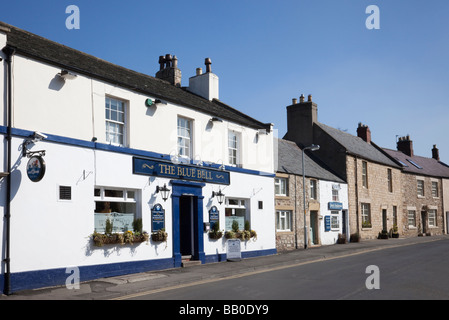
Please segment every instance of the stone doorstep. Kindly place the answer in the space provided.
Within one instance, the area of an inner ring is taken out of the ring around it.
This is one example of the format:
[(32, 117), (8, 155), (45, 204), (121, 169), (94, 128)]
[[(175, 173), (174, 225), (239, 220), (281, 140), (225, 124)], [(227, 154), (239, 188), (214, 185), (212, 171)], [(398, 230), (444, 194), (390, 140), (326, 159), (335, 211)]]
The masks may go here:
[(150, 280), (167, 277), (167, 275), (165, 275), (157, 273), (139, 273), (137, 274), (133, 274), (120, 276), (105, 278), (98, 279), (95, 281), (100, 281), (109, 283), (114, 284), (122, 284), (138, 282), (148, 280)]

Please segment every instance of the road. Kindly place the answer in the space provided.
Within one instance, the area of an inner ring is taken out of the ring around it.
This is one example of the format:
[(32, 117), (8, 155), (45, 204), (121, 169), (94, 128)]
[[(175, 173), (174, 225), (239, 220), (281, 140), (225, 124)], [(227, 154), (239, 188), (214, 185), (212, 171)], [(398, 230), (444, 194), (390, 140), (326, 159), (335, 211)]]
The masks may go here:
[[(377, 299), (381, 300), (404, 299), (449, 299), (449, 240), (386, 249), (350, 256), (329, 259), (322, 261), (302, 263), (288, 268), (275, 268), (217, 280), (177, 286), (160, 290), (153, 290), (120, 297), (120, 299), (159, 300), (253, 300), (295, 300), (299, 299), (328, 300), (358, 300)], [(367, 281), (369, 286), (378, 285), (379, 288), (367, 289)], [(366, 269), (370, 266), (376, 266), (375, 272)]]

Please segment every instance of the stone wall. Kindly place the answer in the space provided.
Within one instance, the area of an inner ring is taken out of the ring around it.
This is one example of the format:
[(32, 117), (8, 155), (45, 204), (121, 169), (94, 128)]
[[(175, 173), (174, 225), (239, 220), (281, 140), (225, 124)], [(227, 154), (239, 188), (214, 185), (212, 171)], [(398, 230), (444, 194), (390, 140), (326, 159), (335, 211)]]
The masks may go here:
[[(421, 235), (426, 233), (434, 235), (439, 234), (443, 234), (444, 227), (443, 194), (442, 181), (441, 179), (422, 176), (418, 176), (413, 174), (404, 173), (402, 179), (403, 199), (402, 224), (402, 233), (406, 236), (414, 236)], [(436, 226), (429, 226), (428, 215), (429, 210), (436, 210)], [(408, 218), (408, 211), (410, 210), (415, 211), (415, 216), (416, 222), (415, 226), (409, 225)], [(418, 195), (417, 188), (417, 180), (424, 180), (424, 196)], [(434, 197), (432, 194), (432, 181), (438, 183), (438, 196)], [(427, 228), (423, 229), (423, 225), (427, 226)], [(424, 224), (422, 219), (424, 216)]]
[[(401, 171), (398, 169), (379, 164), (348, 155), (347, 158), (347, 174), (348, 186), (349, 208), (349, 221), (351, 234), (359, 232), (361, 239), (375, 239), (384, 227), (383, 214), (383, 210), (386, 210), (386, 228), (388, 232), (393, 227), (394, 221), (393, 211), (395, 206), (397, 214), (397, 222), (400, 231), (402, 227), (402, 219), (399, 217), (402, 212), (402, 204)], [(370, 226), (362, 226), (362, 203), (370, 204)], [(368, 175), (368, 187), (364, 187), (362, 183), (362, 162), (367, 161)], [(392, 193), (389, 189), (388, 178), (388, 169), (391, 169), (392, 177)]]

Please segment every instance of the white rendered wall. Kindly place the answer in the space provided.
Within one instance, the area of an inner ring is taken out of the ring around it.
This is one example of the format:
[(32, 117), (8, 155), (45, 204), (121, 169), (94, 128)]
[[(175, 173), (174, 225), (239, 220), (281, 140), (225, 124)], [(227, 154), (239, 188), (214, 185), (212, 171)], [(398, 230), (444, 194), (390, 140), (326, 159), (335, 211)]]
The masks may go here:
[(241, 134), (241, 167), (266, 172), (273, 172), (273, 134), (258, 134), (258, 130), (251, 129), (228, 121), (210, 123), (211, 115), (170, 103), (149, 107), (145, 106), (145, 99), (154, 97), (142, 94), (78, 74), (75, 79), (63, 81), (57, 76), (61, 69), (17, 55), (14, 58), (14, 103), (13, 126), (20, 129), (42, 132), (89, 141), (95, 136), (98, 142), (107, 143), (105, 129), (105, 97), (108, 96), (125, 101), (127, 110), (127, 131), (125, 147), (176, 155), (177, 151), (177, 117), (182, 116), (193, 120), (193, 159), (218, 163), (228, 164), (228, 130), (233, 130)]
[(339, 200), (343, 205), (343, 210), (348, 209), (348, 201), (347, 184), (339, 183), (328, 181), (320, 180), (320, 188), (319, 186), (320, 194), (320, 226), (319, 228), (321, 244), (326, 245), (335, 244), (339, 233), (342, 233), (343, 224), (344, 222), (342, 218), (342, 210), (338, 211), (339, 221), (339, 229), (332, 229), (329, 231), (325, 231), (325, 222), (324, 217), (331, 214), (331, 210), (328, 209), (328, 203), (333, 202), (332, 197), (332, 185), (339, 185), (341, 189), (339, 191)]

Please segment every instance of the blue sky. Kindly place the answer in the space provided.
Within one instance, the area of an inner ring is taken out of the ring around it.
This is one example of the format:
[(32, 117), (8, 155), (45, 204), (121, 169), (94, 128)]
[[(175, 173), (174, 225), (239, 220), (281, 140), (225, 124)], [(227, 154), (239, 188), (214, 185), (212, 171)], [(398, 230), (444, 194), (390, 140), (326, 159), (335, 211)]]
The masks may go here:
[[(24, 1), (7, 1), (0, 11), (0, 20), (39, 35), (125, 67), (154, 76), (158, 69), (158, 57), (167, 53), (177, 55), (183, 76), (182, 85), (187, 86), (189, 77), (194, 75), (197, 67), (204, 67), (204, 58), (211, 57), (212, 71), (220, 77), (220, 100), (261, 121), (274, 123), (281, 138), (286, 132), (286, 106), (291, 104), (292, 98), (310, 94), (318, 105), (318, 121), (355, 135), (359, 121), (369, 125), (374, 143), (395, 150), (397, 136), (410, 135), (414, 143), (415, 154), (430, 157), (433, 144), (437, 144), (442, 161), (449, 163), (449, 103), (446, 97), (449, 86), (449, 1), (445, 0), (277, 0), (249, 0), (135, 1)], [(67, 30), (65, 23), (67, 18), (66, 7), (73, 4), (80, 8), (80, 30)], [(380, 30), (368, 30), (364, 23), (369, 16), (364, 12), (369, 5), (377, 5), (380, 11)]]

